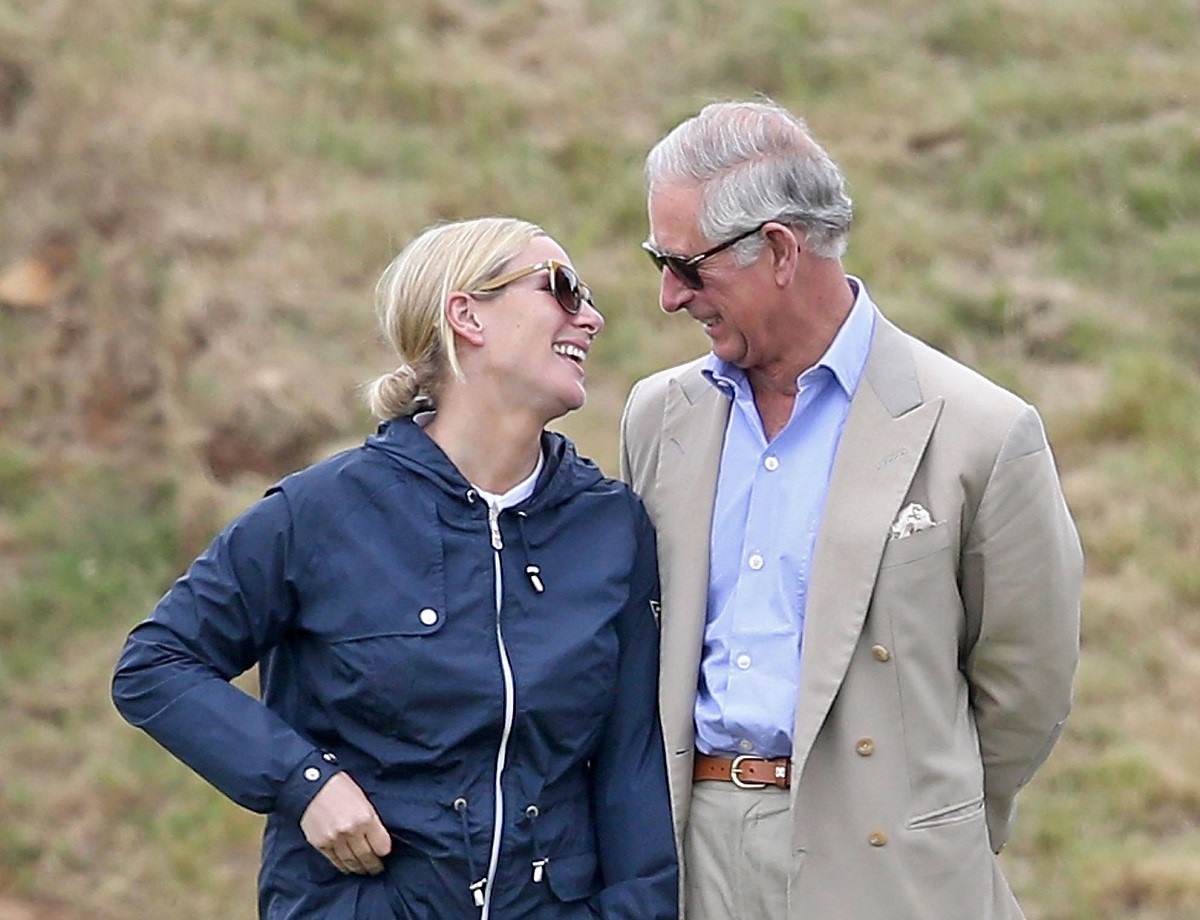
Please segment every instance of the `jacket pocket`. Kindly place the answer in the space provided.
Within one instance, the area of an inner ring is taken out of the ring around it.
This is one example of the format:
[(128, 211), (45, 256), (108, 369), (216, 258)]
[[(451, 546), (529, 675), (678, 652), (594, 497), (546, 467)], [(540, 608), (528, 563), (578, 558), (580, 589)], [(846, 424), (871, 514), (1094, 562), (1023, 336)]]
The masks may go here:
[(286, 821), (277, 814), (272, 814), (268, 819), (264, 851), (264, 866), (270, 867), (270, 874), (281, 876), (293, 883), (307, 888), (314, 884), (319, 886), (335, 884), (345, 878), (324, 855), (309, 843), (298, 825)]
[(961, 823), (977, 819), (982, 820), (984, 813), (984, 801), (981, 795), (964, 802), (946, 806), (911, 818), (907, 823), (908, 830), (917, 830), (940, 827)]
[(886, 545), (880, 563), (881, 568), (901, 565), (922, 559), (944, 550), (951, 545), (953, 537), (953, 528), (945, 522), (939, 522), (925, 529), (902, 538), (890, 537)]
[(394, 731), (400, 715), (411, 701), (415, 684), (420, 680), (429, 680), (436, 674), (439, 655), (437, 638), (445, 622), (445, 615), (428, 608), (399, 614), (385, 630), (364, 630), (359, 634), (340, 637), (328, 645), (329, 660), (326, 693), (328, 701), (336, 708), (356, 721), (363, 721), (385, 731)]
[(583, 853), (575, 855), (554, 858), (546, 865), (546, 874), (550, 889), (561, 902), (572, 902), (582, 900), (596, 894), (600, 888), (597, 869), (597, 856), (593, 853)]

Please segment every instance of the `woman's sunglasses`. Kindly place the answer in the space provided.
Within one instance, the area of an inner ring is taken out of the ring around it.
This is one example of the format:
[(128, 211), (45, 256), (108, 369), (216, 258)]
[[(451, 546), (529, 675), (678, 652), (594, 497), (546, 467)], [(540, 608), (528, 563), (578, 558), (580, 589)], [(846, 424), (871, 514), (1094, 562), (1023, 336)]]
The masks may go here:
[(594, 306), (590, 289), (582, 283), (574, 269), (554, 259), (549, 259), (500, 276), (477, 287), (468, 293), (475, 294), (495, 292), (518, 280), (544, 270), (549, 271), (549, 289), (562, 309), (570, 315), (578, 315), (585, 303)]
[(690, 256), (679, 256), (661, 251), (649, 241), (642, 243), (642, 249), (647, 253), (658, 270), (669, 269), (683, 284), (694, 290), (701, 290), (705, 284), (698, 268), (701, 263), (762, 230), (770, 221), (766, 221), (747, 231), (698, 254)]

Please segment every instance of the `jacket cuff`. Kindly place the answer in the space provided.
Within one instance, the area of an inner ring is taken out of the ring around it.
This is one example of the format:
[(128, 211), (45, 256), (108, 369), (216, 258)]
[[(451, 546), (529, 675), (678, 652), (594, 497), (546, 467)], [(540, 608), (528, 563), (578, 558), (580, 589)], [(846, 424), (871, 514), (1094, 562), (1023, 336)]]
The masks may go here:
[(276, 803), (275, 811), (281, 815), (298, 823), (311, 801), (331, 777), (342, 771), (335, 755), (331, 752), (314, 749), (308, 756), (298, 763), (281, 787)]

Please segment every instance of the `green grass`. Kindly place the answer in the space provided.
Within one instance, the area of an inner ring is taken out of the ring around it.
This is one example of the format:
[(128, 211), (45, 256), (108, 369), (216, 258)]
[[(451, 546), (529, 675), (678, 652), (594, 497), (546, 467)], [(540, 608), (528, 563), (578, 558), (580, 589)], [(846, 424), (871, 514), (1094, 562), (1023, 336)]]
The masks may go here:
[(0, 605), (0, 648), (4, 649), (0, 673), (6, 681), (22, 682), (37, 676), (65, 636), (77, 632), (85, 635), (131, 613), (125, 605), (152, 600), (174, 573), (175, 560), (174, 503), (171, 489), (154, 483), (129, 481), (121, 469), (99, 467), (79, 471), (61, 468), (52, 476), (38, 476), (29, 465), (15, 469), (0, 469), (0, 484), (6, 496), (2, 509), (17, 572)]
[(637, 245), (646, 233), (640, 159), (664, 129), (710, 100), (765, 92), (800, 111), (846, 169), (859, 214), (847, 262), (896, 321), (1020, 392), (1043, 410), (1088, 556), (1083, 655), (1074, 714), (1062, 743), (1027, 792), (1005, 864), (1031, 920), (1182, 920), (1200, 915), (1200, 575), (1200, 116), (1200, 29), (1194, 1), (937, 0), (613, 2), (300, 0), (56, 4), (17, 0), (0, 5), (0, 66), (20, 69), (31, 86), (0, 133), (0, 269), (63, 232), (79, 247), (63, 296), (44, 311), (0, 310), (0, 769), (0, 894), (54, 899), (94, 918), (252, 916), (258, 824), (117, 718), (108, 701), (108, 677), (124, 634), (220, 525), (287, 469), (359, 439), (370, 427), (356, 388), (393, 364), (372, 328), (371, 285), (399, 246), (429, 222), (485, 213), (514, 213), (543, 222), (571, 253), (609, 321), (589, 364), (589, 405), (560, 425), (612, 472), (617, 418), (628, 386), (643, 373), (702, 352), (705, 337), (689, 323), (656, 310), (657, 283)]

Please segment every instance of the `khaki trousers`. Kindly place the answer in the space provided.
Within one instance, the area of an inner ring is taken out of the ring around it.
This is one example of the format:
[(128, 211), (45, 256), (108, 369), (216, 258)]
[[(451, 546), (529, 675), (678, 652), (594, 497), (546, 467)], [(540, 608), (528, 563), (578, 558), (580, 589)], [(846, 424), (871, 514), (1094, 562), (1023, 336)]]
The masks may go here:
[(685, 920), (787, 920), (787, 889), (791, 852), (790, 796), (787, 790), (771, 787), (749, 791), (721, 781), (694, 782), (684, 843)]

